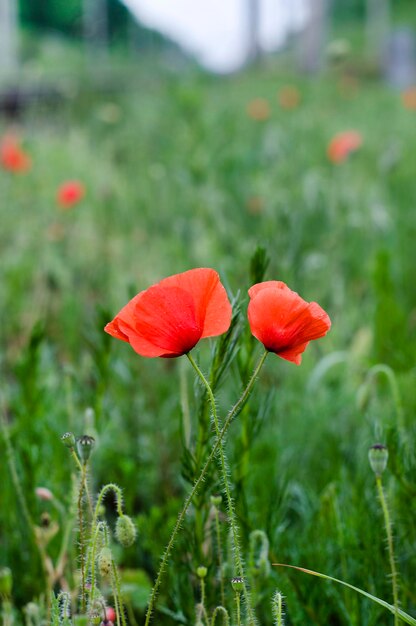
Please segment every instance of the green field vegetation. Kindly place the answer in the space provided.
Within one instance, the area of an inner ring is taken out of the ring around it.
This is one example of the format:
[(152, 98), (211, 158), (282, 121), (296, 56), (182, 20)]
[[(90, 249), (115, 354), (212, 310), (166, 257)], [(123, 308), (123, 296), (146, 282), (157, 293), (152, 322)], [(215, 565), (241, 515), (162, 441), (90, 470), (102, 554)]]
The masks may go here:
[[(203, 397), (186, 359), (144, 359), (102, 330), (131, 296), (165, 276), (194, 267), (214, 267), (240, 312), (235, 330), (239, 344), (226, 348), (230, 361), (217, 389), (221, 416), (235, 402), (262, 348), (249, 334), (246, 317), (247, 288), (259, 278), (282, 280), (308, 300), (315, 300), (328, 311), (334, 325), (328, 336), (309, 347), (299, 368), (271, 354), (247, 406), (228, 432), (227, 449), (242, 543), (259, 623), (272, 624), (270, 601), (277, 588), (285, 595), (286, 625), (368, 626), (394, 623), (388, 611), (346, 589), (291, 570), (257, 565), (259, 548), (249, 549), (263, 531), (271, 544), (266, 562), (294, 564), (333, 575), (392, 603), (389, 560), (374, 475), (367, 462), (368, 447), (379, 441), (389, 446), (389, 464), (383, 478), (392, 518), (402, 608), (415, 615), (414, 443), (416, 319), (415, 258), (415, 178), (416, 112), (404, 109), (399, 93), (376, 81), (346, 80), (338, 70), (313, 80), (285, 75), (274, 61), (232, 77), (214, 78), (189, 68), (181, 73), (166, 69), (154, 75), (139, 67), (124, 88), (92, 90), (66, 83), (68, 100), (49, 108), (40, 104), (27, 111), (18, 129), (34, 164), (25, 176), (0, 171), (1, 267), (0, 271), (2, 431), (0, 533), (0, 565), (12, 569), (14, 623), (23, 623), (22, 607), (31, 601), (39, 603), (45, 588), (41, 567), (10, 472), (9, 451), (3, 434), (7, 431), (30, 514), (38, 526), (45, 511), (60, 528), (45, 549), (57, 561), (65, 527), (72, 514), (77, 468), (59, 439), (65, 431), (95, 436), (90, 487), (95, 493), (106, 483), (116, 483), (123, 489), (125, 510), (137, 524), (138, 539), (131, 548), (115, 548), (131, 622), (142, 623), (152, 581), (179, 510), (210, 446)], [(200, 586), (195, 574), (198, 565), (208, 566), (206, 607), (211, 611), (220, 601), (211, 496), (222, 490), (218, 474), (212, 469), (179, 534), (158, 599), (155, 624), (194, 624)], [(333, 134), (350, 128), (361, 132), (364, 145), (343, 164), (333, 165), (327, 158), (326, 148)], [(57, 186), (66, 179), (79, 179), (86, 185), (86, 198), (69, 211), (59, 210), (55, 198)], [(235, 600), (228, 579), (233, 576), (223, 501), (219, 515), (228, 608), (232, 612)], [(277, 102), (278, 89), (289, 83), (297, 85), (302, 99), (296, 110), (283, 110)], [(270, 102), (270, 118), (257, 122), (247, 115), (247, 103), (260, 96)], [(76, 590), (77, 535), (72, 533), (64, 579)], [(193, 355), (207, 371), (218, 339), (201, 341)], [(39, 501), (34, 492), (40, 486), (50, 489), (59, 503)], [(106, 518), (114, 525), (116, 505), (108, 498)], [(383, 363), (391, 379), (370, 369)], [(32, 605), (31, 625), (42, 620)], [(195, 445), (203, 427), (206, 437), (201, 447)]]

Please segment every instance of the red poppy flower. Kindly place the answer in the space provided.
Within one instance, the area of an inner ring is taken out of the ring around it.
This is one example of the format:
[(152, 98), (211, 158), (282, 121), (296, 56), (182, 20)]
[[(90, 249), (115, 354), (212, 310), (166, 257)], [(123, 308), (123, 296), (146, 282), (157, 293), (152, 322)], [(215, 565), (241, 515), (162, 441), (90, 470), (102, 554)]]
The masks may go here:
[(352, 130), (339, 133), (333, 137), (328, 146), (327, 153), (331, 162), (337, 164), (345, 161), (351, 153), (357, 150), (362, 145), (362, 137), (359, 132)]
[(7, 170), (14, 173), (26, 173), (31, 167), (31, 160), (29, 156), (21, 147), (19, 142), (15, 136), (11, 135), (6, 135), (1, 142), (0, 147), (0, 159), (2, 167)]
[(301, 363), (301, 356), (310, 341), (322, 337), (329, 331), (331, 324), (330, 318), (324, 310), (315, 302), (309, 303), (304, 300), (295, 292), (290, 289), (282, 281), (267, 281), (252, 286), (249, 291), (250, 301), (248, 309), (248, 318), (252, 334), (265, 346), (266, 350), (273, 352), (282, 358), (297, 364)]
[(231, 321), (231, 306), (224, 288), (217, 273), (213, 269), (197, 268), (166, 278), (135, 296), (104, 329), (109, 334), (130, 344), (138, 354), (148, 357), (177, 357), (187, 353), (203, 338), (219, 335), (227, 331)]
[(416, 110), (416, 87), (411, 87), (401, 93), (402, 102), (404, 107), (409, 110)]
[(288, 84), (287, 86), (282, 87), (278, 93), (278, 101), (280, 105), (283, 109), (289, 110), (294, 109), (298, 107), (300, 103), (300, 94), (297, 88)]
[(247, 113), (250, 118), (257, 121), (263, 121), (267, 120), (270, 116), (270, 105), (268, 101), (264, 98), (254, 98), (247, 106)]
[(60, 185), (57, 192), (57, 202), (61, 207), (65, 209), (70, 208), (76, 204), (84, 197), (85, 193), (85, 188), (83, 184), (78, 181), (75, 180), (71, 181), (67, 181)]

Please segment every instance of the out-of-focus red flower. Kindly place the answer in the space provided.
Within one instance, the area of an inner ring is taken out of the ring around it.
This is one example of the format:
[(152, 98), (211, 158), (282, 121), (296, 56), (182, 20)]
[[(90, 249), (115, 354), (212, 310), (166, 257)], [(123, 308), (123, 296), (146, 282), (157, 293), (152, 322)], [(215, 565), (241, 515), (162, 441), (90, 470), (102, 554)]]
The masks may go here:
[(299, 91), (295, 86), (288, 85), (281, 88), (278, 93), (278, 102), (281, 108), (288, 110), (294, 109), (298, 107), (300, 103), (300, 95)]
[(106, 620), (107, 620), (114, 623), (116, 620), (116, 613), (114, 608), (110, 606), (109, 605), (106, 609)]
[(1, 140), (0, 147), (0, 161), (3, 168), (14, 173), (26, 173), (31, 168), (32, 162), (30, 157), (21, 147), (19, 140), (13, 135), (7, 135)]
[(249, 290), (250, 302), (248, 308), (248, 318), (252, 334), (262, 343), (268, 351), (273, 352), (282, 358), (299, 365), (301, 361), (301, 356), (310, 341), (322, 337), (329, 331), (331, 324), (330, 318), (324, 310), (315, 302), (308, 303), (281, 281), (268, 281), (252, 286)]
[(264, 199), (260, 196), (252, 196), (247, 199), (247, 203), (246, 204), (248, 212), (252, 215), (258, 215), (262, 213), (264, 209)]
[(40, 500), (49, 501), (53, 500), (53, 494), (48, 488), (42, 487), (37, 487), (35, 490), (36, 495)]
[(349, 156), (353, 152), (359, 149), (362, 144), (362, 137), (360, 133), (351, 129), (350, 131), (346, 131), (336, 134), (329, 143), (327, 150), (328, 157), (331, 162), (337, 164), (344, 162)]
[(68, 209), (72, 207), (78, 203), (84, 197), (85, 193), (85, 187), (81, 182), (76, 180), (68, 181), (61, 184), (58, 189), (57, 194), (57, 202), (60, 207), (64, 209)]
[(254, 98), (247, 106), (247, 113), (250, 118), (257, 121), (263, 121), (267, 120), (270, 116), (270, 106), (268, 100), (261, 98)]
[(416, 87), (411, 87), (406, 90), (402, 92), (401, 97), (403, 105), (406, 109), (411, 110), (416, 110)]
[(226, 292), (215, 270), (207, 268), (197, 268), (166, 278), (135, 296), (104, 329), (109, 334), (130, 344), (138, 354), (148, 357), (177, 357), (187, 353), (203, 338), (219, 335), (227, 331), (231, 321), (231, 306)]

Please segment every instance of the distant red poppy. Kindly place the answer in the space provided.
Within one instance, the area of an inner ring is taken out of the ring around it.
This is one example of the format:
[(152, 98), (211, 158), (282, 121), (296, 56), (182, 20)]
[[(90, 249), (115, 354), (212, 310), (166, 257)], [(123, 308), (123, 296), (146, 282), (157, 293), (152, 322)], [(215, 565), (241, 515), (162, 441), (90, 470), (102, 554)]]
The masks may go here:
[(61, 184), (58, 189), (57, 194), (57, 201), (58, 205), (65, 209), (70, 208), (75, 205), (84, 197), (85, 193), (85, 189), (84, 185), (80, 182), (76, 180), (68, 181)]
[(294, 109), (298, 107), (300, 103), (300, 95), (299, 91), (295, 86), (287, 85), (282, 87), (278, 93), (278, 102), (283, 109), (289, 110)]
[(219, 335), (227, 331), (231, 321), (231, 306), (226, 292), (215, 270), (207, 268), (198, 268), (168, 277), (135, 296), (104, 329), (109, 334), (130, 344), (138, 354), (148, 357), (177, 357), (187, 353), (203, 338)]
[(360, 133), (353, 130), (352, 130), (339, 133), (335, 135), (328, 145), (327, 152), (329, 160), (335, 164), (338, 164), (344, 162), (352, 152), (356, 151), (362, 144), (362, 137)]
[(282, 358), (299, 365), (302, 359), (301, 355), (310, 341), (322, 337), (329, 331), (331, 324), (330, 317), (316, 302), (308, 303), (281, 281), (267, 281), (253, 286), (249, 289), (250, 302), (248, 308), (248, 318), (252, 334), (265, 346), (266, 350), (273, 352)]
[(406, 109), (411, 110), (416, 110), (416, 87), (411, 87), (406, 90), (402, 92), (401, 97), (403, 105)]
[(20, 143), (14, 135), (6, 135), (2, 140), (0, 144), (0, 160), (1, 164), (4, 169), (14, 173), (25, 173), (30, 169), (32, 164), (30, 156), (21, 148)]
[(259, 121), (263, 121), (267, 120), (270, 116), (270, 106), (268, 100), (261, 98), (254, 98), (247, 106), (247, 112), (248, 116), (254, 120)]

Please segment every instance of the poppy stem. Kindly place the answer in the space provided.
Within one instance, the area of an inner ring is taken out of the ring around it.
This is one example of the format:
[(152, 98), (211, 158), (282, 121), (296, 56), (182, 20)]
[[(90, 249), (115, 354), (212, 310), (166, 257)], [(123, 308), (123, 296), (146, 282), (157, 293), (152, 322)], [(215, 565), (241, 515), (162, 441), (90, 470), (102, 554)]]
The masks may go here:
[(214, 394), (208, 382), (195, 361), (189, 352), (187, 356), (198, 377), (206, 389), (211, 407), (213, 421), (215, 428), (216, 436), (219, 443), (218, 447), (220, 466), (225, 495), (226, 495), (229, 518), (234, 547), (234, 555), (236, 571), (236, 575), (243, 580), (243, 594), (250, 623), (255, 623), (255, 619), (251, 602), (250, 595), (244, 580), (244, 566), (238, 534), (238, 530), (234, 505), (230, 486), (228, 465), (222, 441)]
[(166, 548), (162, 557), (159, 569), (151, 594), (146, 614), (145, 622), (145, 626), (149, 625), (158, 591), (169, 556), (174, 544), (176, 537), (185, 517), (187, 511), (199, 488), (205, 477), (207, 471), (218, 450), (220, 444), (234, 418), (238, 415), (247, 400), (267, 356), (269, 352), (266, 350), (262, 355), (247, 385), (239, 399), (229, 412), (220, 433), (213, 446), (204, 466), (191, 491), (185, 501), (183, 508), (179, 514), (174, 528)]

